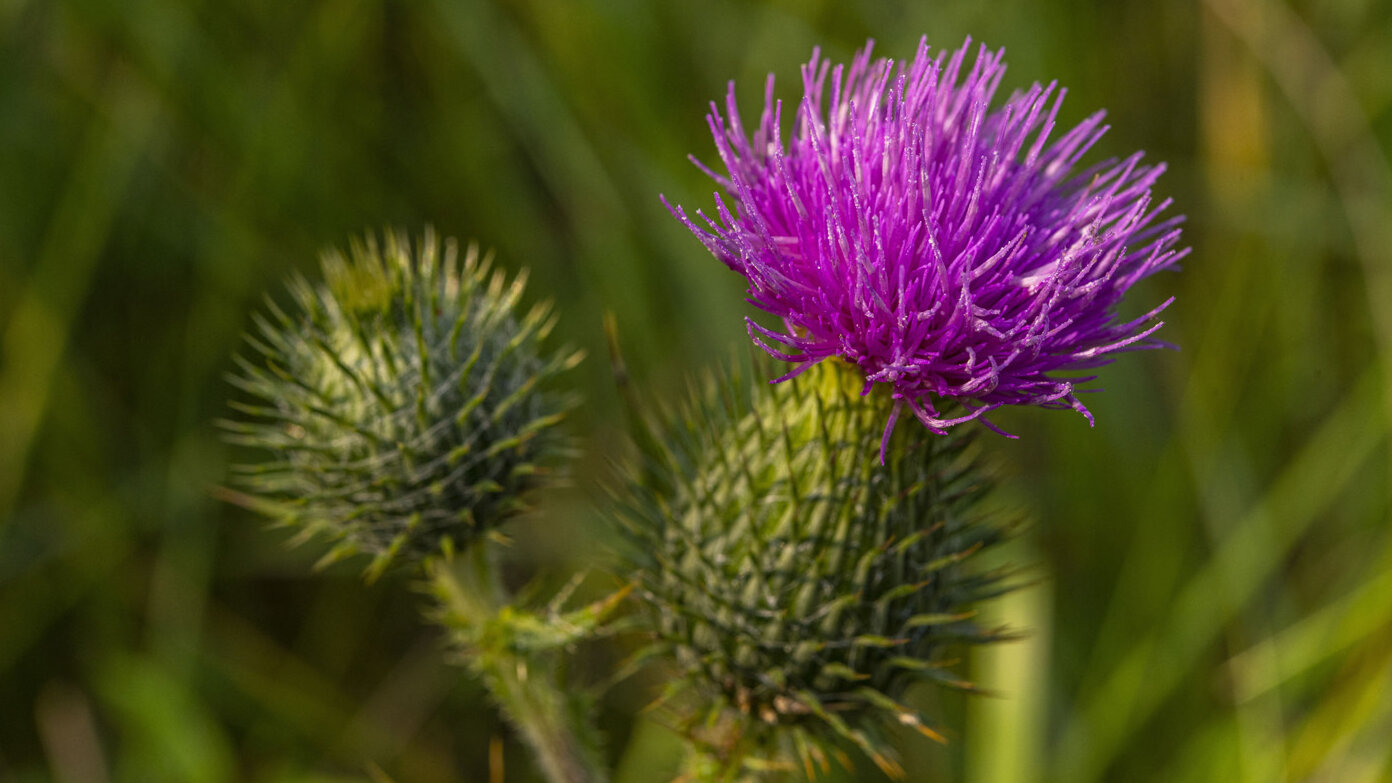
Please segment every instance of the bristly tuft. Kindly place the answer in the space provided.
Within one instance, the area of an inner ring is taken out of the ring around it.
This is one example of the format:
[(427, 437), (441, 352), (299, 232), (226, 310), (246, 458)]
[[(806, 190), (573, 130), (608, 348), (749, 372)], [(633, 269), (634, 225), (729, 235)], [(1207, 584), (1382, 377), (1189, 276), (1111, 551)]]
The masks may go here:
[[(1076, 169), (1087, 150), (1106, 132), (1101, 111), (1060, 135), (1053, 132), (1065, 89), (1035, 84), (994, 109), (990, 106), (1004, 74), (1003, 52), (982, 48), (969, 64), (970, 41), (960, 49), (932, 57), (924, 40), (910, 64), (872, 58), (869, 43), (846, 69), (814, 55), (802, 71), (804, 94), (786, 143), (770, 76), (762, 115), (751, 137), (739, 117), (732, 82), (723, 113), (713, 102), (708, 119), (726, 176), (707, 170), (734, 203), (716, 195), (715, 218), (668, 207), (727, 266), (747, 278), (749, 302), (783, 321), (782, 332), (748, 320), (748, 333), (767, 353), (794, 366), (779, 381), (833, 356), (858, 366), (865, 386), (887, 385), (895, 401), (886, 431), (905, 408), (935, 433), (1008, 404), (1074, 409), (1091, 418), (1077, 395), (1080, 373), (1106, 363), (1114, 352), (1164, 346), (1152, 336), (1168, 300), (1136, 320), (1119, 319), (1116, 307), (1132, 284), (1179, 261), (1180, 217), (1160, 217), (1171, 202), (1153, 203), (1151, 192), (1165, 165), (1143, 164), (1141, 153)], [(961, 406), (957, 416), (939, 409)]]
[(517, 316), (526, 275), (508, 281), (471, 245), (461, 260), (455, 243), (427, 231), (414, 252), (404, 235), (388, 234), (381, 246), (373, 236), (352, 243), (347, 257), (334, 249), (322, 257), (324, 282), (316, 285), (297, 275), (288, 284), (295, 308), (287, 313), (268, 299), (269, 318), (256, 317), (257, 332), (247, 338), (264, 362), (237, 357), (240, 373), (230, 379), (256, 402), (232, 404), (244, 416), (224, 423), (230, 441), (271, 451), (270, 460), (240, 467), (242, 484), (256, 496), (255, 507), (302, 531), (303, 539), (320, 533), (337, 542), (324, 563), (361, 551), (373, 556), (368, 575), (375, 576), (396, 560), (414, 561), (446, 548), (462, 548), (524, 508), (526, 492), (541, 483), (566, 445), (556, 427), (571, 402), (550, 390), (550, 379), (578, 362), (579, 353), (544, 354), (540, 345), (556, 323), (546, 303)]

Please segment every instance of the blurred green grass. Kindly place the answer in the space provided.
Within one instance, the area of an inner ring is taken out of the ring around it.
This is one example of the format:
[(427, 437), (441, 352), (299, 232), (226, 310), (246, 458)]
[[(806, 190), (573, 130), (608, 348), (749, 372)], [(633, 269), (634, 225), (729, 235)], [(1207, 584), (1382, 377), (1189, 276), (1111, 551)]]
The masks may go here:
[[(1007, 89), (1053, 78), (1070, 87), (1065, 122), (1106, 106), (1113, 128), (1097, 156), (1140, 148), (1172, 165), (1161, 187), (1189, 217), (1186, 270), (1145, 283), (1133, 306), (1177, 294), (1164, 335), (1182, 351), (1127, 356), (1105, 369), (1094, 430), (1076, 416), (1015, 410), (1000, 420), (1023, 439), (987, 443), (1012, 476), (1008, 493), (1039, 520), (1011, 554), (1041, 581), (987, 610), (1034, 635), (963, 663), (1003, 697), (965, 703), (928, 692), (955, 740), (948, 746), (905, 740), (912, 779), (991, 781), (1392, 781), (1392, 586), (1387, 425), (1392, 398), (1392, 5), (1371, 0), (1220, 0), (1158, 4), (1082, 2), (716, 2), (689, 5), (638, 0), (236, 3), (165, 0), (0, 1), (0, 654), (0, 781), (486, 781), (491, 740), (502, 738), (508, 780), (535, 780), (528, 759), (473, 684), (440, 660), (438, 635), (419, 621), (409, 584), (364, 587), (351, 567), (309, 577), (313, 548), (285, 551), (282, 535), (211, 496), (232, 457), (210, 422), (226, 413), (224, 373), (251, 312), (291, 269), (311, 270), (321, 247), (388, 225), (478, 239), (508, 268), (531, 267), (534, 296), (555, 296), (567, 335), (594, 356), (583, 369), (588, 401), (575, 422), (591, 456), (571, 492), (518, 535), (517, 570), (582, 568), (603, 550), (603, 527), (582, 489), (623, 446), (602, 342), (601, 313), (615, 311), (635, 377), (656, 397), (681, 389), (686, 371), (719, 360), (743, 340), (741, 286), (666, 214), (656, 195), (704, 207), (713, 188), (685, 157), (712, 157), (702, 113), (733, 77), (750, 111), (770, 70), (792, 101), (796, 68), (815, 44), (841, 60), (872, 35), (882, 53), (906, 56), (922, 33), (938, 48), (972, 37), (1008, 51)], [(611, 693), (603, 713), (627, 782), (648, 781), (673, 746), (653, 724), (628, 718), (649, 696), (634, 684)], [(592, 651), (594, 669), (621, 651)]]

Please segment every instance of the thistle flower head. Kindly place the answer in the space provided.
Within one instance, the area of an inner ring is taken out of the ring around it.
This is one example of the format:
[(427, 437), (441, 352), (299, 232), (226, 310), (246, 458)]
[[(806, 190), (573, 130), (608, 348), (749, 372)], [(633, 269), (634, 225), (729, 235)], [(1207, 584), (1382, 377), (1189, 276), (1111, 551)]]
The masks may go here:
[(959, 430), (944, 438), (917, 438), (898, 432), (886, 470), (863, 458), (880, 437), (880, 424), (894, 402), (883, 391), (861, 398), (859, 378), (842, 364), (826, 363), (785, 385), (711, 382), (690, 406), (667, 420), (641, 471), (636, 471), (620, 513), (631, 536), (640, 592), (650, 605), (657, 638), (672, 652), (701, 708), (692, 711), (693, 721), (712, 711), (734, 718), (737, 734), (758, 744), (765, 760), (788, 758), (816, 767), (825, 740), (850, 740), (888, 771), (896, 768), (875, 736), (883, 718), (937, 736), (923, 717), (900, 701), (907, 684), (924, 679), (965, 687), (946, 667), (951, 644), (993, 642), (1000, 634), (972, 622), (970, 604), (1002, 590), (1001, 575), (976, 569), (967, 559), (1002, 536), (1003, 527), (981, 513), (978, 501), (986, 486), (967, 449), (969, 435)]
[(389, 233), (381, 246), (373, 237), (352, 244), (349, 256), (332, 250), (323, 256), (324, 283), (316, 285), (299, 276), (289, 282), (294, 308), (288, 314), (268, 299), (271, 318), (257, 317), (258, 333), (247, 339), (264, 358), (264, 367), (238, 356), (241, 372), (230, 380), (258, 401), (232, 404), (246, 416), (241, 421), (223, 422), (233, 441), (270, 450), (272, 459), (241, 468), (245, 485), (260, 498), (257, 506), (310, 536), (320, 532), (339, 542), (325, 561), (362, 551), (375, 556), (368, 573), (377, 574), (398, 556), (420, 559), (446, 546), (465, 546), (524, 507), (523, 495), (544, 476), (544, 466), (564, 447), (555, 427), (569, 403), (546, 388), (548, 379), (577, 362), (578, 354), (544, 354), (539, 345), (555, 324), (547, 304), (538, 305), (519, 318), (517, 308), (526, 280), (521, 274), (510, 283), (471, 245), (461, 261), (454, 240), (442, 244), (428, 231), (413, 253), (406, 237)]
[(828, 357), (839, 357), (859, 367), (866, 387), (887, 384), (896, 402), (884, 438), (904, 406), (936, 433), (1007, 404), (1074, 408), (1091, 418), (1077, 396), (1077, 385), (1092, 378), (1062, 375), (1103, 365), (1114, 352), (1159, 346), (1154, 318), (1169, 302), (1136, 319), (1119, 319), (1115, 307), (1132, 284), (1180, 259), (1178, 217), (1160, 217), (1170, 202), (1152, 203), (1151, 189), (1165, 166), (1143, 164), (1141, 153), (1078, 170), (1077, 163), (1106, 130), (1101, 111), (1064, 133), (1055, 132), (1064, 89), (1035, 84), (992, 109), (992, 99), (1004, 75), (1003, 53), (981, 49), (969, 65), (968, 48), (931, 57), (925, 41), (910, 64), (872, 58), (869, 43), (848, 67), (832, 66), (816, 52), (801, 72), (805, 92), (786, 142), (770, 75), (759, 125), (747, 136), (730, 86), (724, 113), (713, 102), (708, 119), (727, 176), (708, 171), (734, 201), (731, 206), (717, 193), (715, 218), (673, 210), (717, 258), (748, 279), (749, 302), (784, 321), (783, 332), (748, 321), (749, 336), (771, 355), (795, 365), (785, 379)]

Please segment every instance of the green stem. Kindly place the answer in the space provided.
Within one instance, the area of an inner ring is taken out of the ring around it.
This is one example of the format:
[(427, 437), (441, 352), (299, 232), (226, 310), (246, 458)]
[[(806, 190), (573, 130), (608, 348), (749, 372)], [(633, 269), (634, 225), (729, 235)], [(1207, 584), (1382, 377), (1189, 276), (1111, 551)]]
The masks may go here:
[(445, 626), (459, 635), (469, 649), (470, 665), (478, 673), (507, 718), (517, 728), (531, 748), (543, 773), (551, 783), (606, 783), (608, 779), (582, 699), (560, 687), (553, 652), (530, 653), (517, 648), (513, 623), (518, 611), (507, 605), (506, 596), (494, 573), (486, 541), (473, 545), (469, 565), (462, 573), (448, 561), (433, 562), (428, 570), (436, 591), (446, 605)]

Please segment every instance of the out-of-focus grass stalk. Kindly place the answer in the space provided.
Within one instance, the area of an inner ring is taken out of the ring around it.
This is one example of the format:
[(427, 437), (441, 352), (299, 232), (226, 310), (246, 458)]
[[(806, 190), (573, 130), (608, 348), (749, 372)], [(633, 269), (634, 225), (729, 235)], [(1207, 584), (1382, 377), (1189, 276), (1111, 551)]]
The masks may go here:
[[(551, 192), (557, 194), (565, 206), (564, 223), (576, 236), (583, 260), (616, 259), (626, 255), (620, 236), (608, 229), (611, 225), (633, 223), (621, 197), (622, 185), (613, 179), (531, 43), (493, 2), (469, 1), (433, 3), (442, 23), (441, 31), (458, 41), (458, 48), (484, 86), (489, 98)], [(616, 308), (626, 321), (651, 324), (662, 319), (644, 297), (627, 295), (635, 275), (646, 275), (646, 268), (605, 262), (588, 264), (586, 270), (595, 277), (596, 286), (581, 286), (577, 295), (596, 311), (600, 306)]]
[(1022, 638), (1006, 643), (972, 649), (972, 669), (975, 680), (986, 684), (988, 693), (968, 701), (965, 756), (966, 783), (1037, 783), (1045, 770), (1044, 757), (1049, 658), (1052, 635), (1053, 591), (1051, 579), (1046, 576), (1040, 582), (1006, 594), (984, 607), (995, 619), (1024, 632)]
[(156, 125), (158, 102), (138, 77), (123, 67), (110, 73), (103, 88), (111, 91), (93, 117), (70, 180), (51, 219), (31, 275), (7, 321), (0, 323), (0, 488), (0, 522), (6, 521), (26, 475), (32, 444), (47, 409), (51, 388), (67, 349), (68, 338), (83, 305), (128, 182)]
[(1323, 692), (1321, 701), (1296, 731), (1290, 731), (1289, 759), (1290, 777), (1296, 780), (1385, 780), (1392, 760), (1392, 751), (1383, 740), (1392, 726), (1392, 708), (1387, 681), (1392, 669), (1392, 601), (1392, 538), (1390, 534), (1381, 559), (1373, 569), (1379, 574), (1323, 608), (1232, 657), (1227, 664), (1239, 704), (1286, 687), (1336, 656), (1349, 655), (1333, 687)]
[(1343, 667), (1335, 686), (1327, 690), (1299, 729), (1291, 732), (1290, 766), (1293, 780), (1334, 781), (1341, 783), (1383, 783), (1392, 775), (1392, 751), (1386, 739), (1392, 734), (1392, 636), (1384, 630), (1362, 655), (1351, 656)]
[(1385, 418), (1392, 421), (1392, 220), (1392, 163), (1381, 146), (1347, 79), (1317, 37), (1293, 10), (1281, 3), (1263, 3), (1256, 0), (1205, 0), (1204, 6), (1249, 47), (1299, 116), (1329, 168), (1332, 185), (1352, 230), (1355, 255), (1362, 266), (1369, 309), (1375, 332), (1383, 378), (1383, 402)]
[[(1262, 70), (1255, 58), (1235, 45), (1229, 33), (1210, 12), (1201, 15), (1202, 34), (1201, 97), (1201, 149), (1204, 155), (1207, 188), (1216, 202), (1255, 211), (1271, 194), (1271, 141), (1270, 113)], [(1253, 465), (1237, 441), (1235, 429), (1228, 424), (1241, 401), (1234, 385), (1215, 395), (1211, 389), (1223, 369), (1240, 360), (1233, 349), (1255, 337), (1263, 322), (1275, 315), (1275, 297), (1257, 297), (1268, 305), (1249, 305), (1256, 318), (1239, 306), (1226, 315), (1235, 335), (1252, 335), (1201, 348), (1205, 360), (1194, 372), (1207, 391), (1200, 394), (1192, 384), (1183, 431), (1187, 461), (1201, 511), (1199, 518), (1206, 538), (1217, 548), (1251, 495)], [(1253, 783), (1286, 779), (1279, 691), (1235, 704), (1216, 721), (1228, 733), (1228, 753), (1234, 762), (1237, 780)], [(1242, 574), (1217, 570), (1218, 598), (1229, 613), (1223, 630), (1230, 647), (1240, 648), (1271, 632), (1268, 612), (1248, 610), (1242, 591)], [(1277, 569), (1285, 556), (1269, 517), (1258, 515), (1249, 542), (1248, 560), (1264, 570)], [(1245, 260), (1237, 274), (1246, 289), (1264, 273), (1254, 261), (1264, 255), (1261, 239), (1244, 235), (1229, 238), (1220, 256), (1237, 255)]]
[(1379, 566), (1373, 569), (1379, 574), (1331, 603), (1305, 616), (1296, 623), (1236, 654), (1227, 661), (1237, 698), (1245, 701), (1259, 696), (1284, 684), (1373, 637), (1379, 631), (1392, 626), (1392, 548), (1388, 547)]
[[(1348, 79), (1308, 25), (1289, 6), (1240, 0), (1206, 0), (1205, 6), (1226, 29), (1248, 47), (1301, 120), (1330, 173), (1330, 182), (1352, 233), (1353, 253), (1361, 265), (1382, 378), (1382, 416), (1369, 415), (1370, 422), (1392, 420), (1392, 235), (1387, 216), (1392, 213), (1392, 165), (1379, 143)], [(1384, 612), (1339, 613), (1353, 625), (1338, 636), (1320, 638), (1322, 650), (1342, 649), (1350, 636), (1359, 637), (1358, 654), (1305, 720), (1299, 734), (1285, 730), (1279, 708), (1288, 656), (1282, 643), (1288, 635), (1257, 641), (1243, 653), (1239, 664), (1233, 668), (1239, 724), (1249, 723), (1261, 702), (1275, 704), (1261, 737), (1253, 738), (1243, 760), (1265, 759), (1267, 765), (1248, 778), (1274, 780), (1279, 762), (1281, 776), (1299, 779), (1359, 780), (1379, 778), (1392, 757), (1382, 741), (1369, 755), (1356, 749), (1360, 738), (1382, 726), (1381, 737), (1392, 727), (1387, 700), (1370, 694), (1385, 693), (1392, 652), (1386, 638)], [(1294, 663), (1303, 671), (1328, 653), (1309, 654), (1309, 644)], [(1356, 599), (1387, 579), (1376, 578), (1353, 592)], [(1267, 687), (1252, 687), (1251, 671), (1263, 672)], [(1292, 741), (1288, 749), (1277, 746), (1289, 732)], [(1270, 552), (1272, 558), (1285, 559), (1286, 550)]]
[(36, 706), (36, 725), (52, 768), (55, 783), (107, 783), (111, 779), (90, 701), (84, 693), (72, 686), (50, 683), (41, 694)]
[(1245, 605), (1282, 563), (1268, 555), (1274, 534), (1274, 551), (1288, 551), (1386, 440), (1385, 424), (1378, 418), (1376, 368), (1370, 368), (1335, 412), (1295, 455), (1258, 501), (1233, 523), (1213, 554), (1181, 590), (1164, 619), (1156, 623), (1156, 631), (1139, 640), (1120, 659), (1065, 727), (1057, 751), (1054, 780), (1078, 782), (1103, 779), (1108, 763), (1126, 747), (1126, 743), (1195, 668), (1195, 664), (1239, 608)]
[[(1235, 307), (1216, 309), (1211, 330), (1225, 337), (1199, 348), (1184, 408), (1188, 425), (1177, 443), (1189, 465), (1216, 552), (1182, 587), (1166, 620), (1121, 655), (1064, 732), (1054, 778), (1072, 782), (1098, 779), (1185, 678), (1197, 672), (1201, 654), (1226, 630), (1230, 645), (1252, 652), (1241, 660), (1270, 681), (1283, 677), (1277, 650), (1261, 640), (1271, 632), (1258, 629), (1256, 640), (1240, 638), (1252, 629), (1236, 624), (1258, 591), (1289, 557), (1293, 547), (1382, 445), (1390, 363), (1386, 360), (1392, 297), (1385, 260), (1392, 257), (1387, 225), (1387, 164), (1344, 77), (1305, 25), (1287, 7), (1236, 0), (1208, 0), (1203, 68), (1205, 163), (1216, 202), (1228, 204), (1264, 197), (1269, 114), (1262, 98), (1266, 74), (1272, 77), (1303, 120), (1333, 174), (1334, 188), (1353, 231), (1356, 254), (1363, 265), (1382, 361), (1370, 368), (1337, 411), (1288, 463), (1278, 479), (1249, 501), (1240, 483), (1251, 470), (1229, 432), (1232, 413), (1240, 403), (1236, 383), (1213, 389), (1239, 372), (1245, 358), (1234, 349), (1273, 315), (1260, 293), (1245, 297), (1252, 276), (1270, 274), (1257, 263), (1261, 248), (1229, 247), (1216, 254), (1234, 261), (1225, 294), (1212, 297)], [(1301, 757), (1300, 742), (1291, 751), (1291, 767), (1279, 744), (1285, 731), (1280, 694), (1267, 687), (1264, 699), (1244, 701), (1240, 681), (1234, 713), (1216, 718), (1215, 732), (1195, 733), (1238, 743), (1236, 758), (1242, 779), (1279, 779), (1313, 767)], [(1254, 58), (1232, 57), (1232, 34), (1251, 48)], [(1354, 726), (1367, 726), (1367, 710)], [(1215, 756), (1206, 768), (1221, 768)]]

